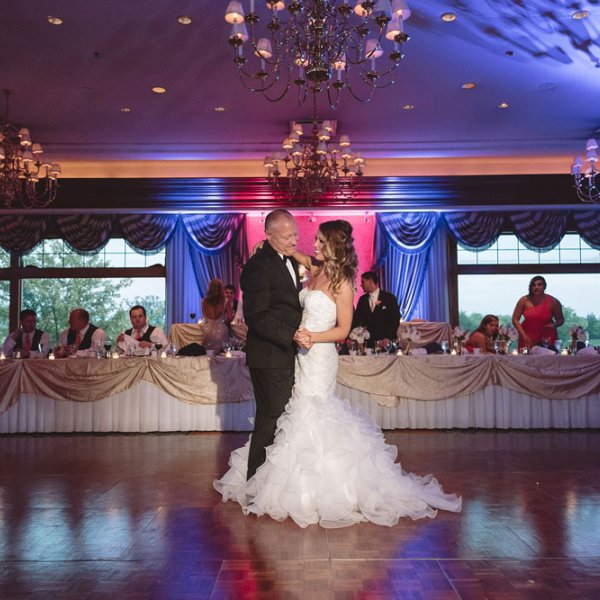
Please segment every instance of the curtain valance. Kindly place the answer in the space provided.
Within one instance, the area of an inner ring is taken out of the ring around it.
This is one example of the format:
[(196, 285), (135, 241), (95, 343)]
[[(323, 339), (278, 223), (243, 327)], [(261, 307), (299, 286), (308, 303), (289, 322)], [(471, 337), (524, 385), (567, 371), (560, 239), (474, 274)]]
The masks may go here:
[(193, 246), (197, 250), (203, 254), (216, 255), (221, 253), (233, 240), (237, 238), (240, 227), (245, 223), (245, 214), (209, 214), (207, 215), (185, 215), (181, 217), (182, 223), (188, 236), (188, 240)]
[(500, 211), (480, 212), (476, 211), (444, 214), (444, 220), (447, 228), (458, 244), (466, 250), (477, 251), (486, 250), (496, 242), (505, 225), (509, 223), (521, 243), (530, 250), (538, 252), (548, 252), (558, 245), (571, 226), (589, 245), (596, 249), (600, 249), (600, 212), (596, 211), (552, 210), (538, 211), (506, 212)]
[(395, 248), (408, 254), (417, 254), (428, 250), (436, 234), (441, 216), (433, 212), (403, 212), (401, 213), (384, 213), (377, 217), (377, 225), (385, 235), (388, 240)]

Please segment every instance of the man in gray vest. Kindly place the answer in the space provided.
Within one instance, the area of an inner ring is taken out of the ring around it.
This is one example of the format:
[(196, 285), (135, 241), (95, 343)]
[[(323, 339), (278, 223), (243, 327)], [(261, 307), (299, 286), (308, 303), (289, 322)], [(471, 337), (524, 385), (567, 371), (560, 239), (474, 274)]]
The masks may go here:
[(61, 332), (58, 343), (57, 352), (57, 356), (59, 357), (85, 350), (95, 350), (98, 346), (102, 346), (106, 337), (105, 331), (91, 323), (88, 311), (82, 308), (76, 308), (71, 311), (68, 322), (70, 326)]
[(123, 346), (125, 335), (130, 336), (136, 340), (140, 348), (151, 348), (155, 345), (159, 345), (165, 349), (168, 344), (168, 340), (162, 328), (147, 324), (147, 317), (145, 308), (140, 305), (135, 305), (130, 309), (129, 314), (132, 328), (128, 329), (119, 335), (116, 340), (119, 345)]
[(21, 358), (42, 358), (47, 356), (50, 349), (49, 337), (47, 333), (37, 328), (37, 316), (35, 311), (31, 309), (25, 309), (20, 312), (20, 328), (8, 335), (2, 347), (2, 352), (7, 356), (17, 356)]

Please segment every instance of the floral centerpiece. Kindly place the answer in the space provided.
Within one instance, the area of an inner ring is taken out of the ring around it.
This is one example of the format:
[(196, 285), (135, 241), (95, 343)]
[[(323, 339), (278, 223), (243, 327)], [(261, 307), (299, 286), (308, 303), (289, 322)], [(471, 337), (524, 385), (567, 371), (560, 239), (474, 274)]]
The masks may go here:
[(498, 350), (500, 354), (507, 354), (510, 348), (510, 344), (517, 339), (517, 332), (515, 328), (511, 325), (503, 325), (499, 327), (498, 332), (499, 348)]
[(573, 326), (569, 329), (568, 333), (571, 339), (571, 341), (569, 349), (569, 353), (574, 353), (577, 349), (577, 341), (585, 342), (587, 339), (587, 333), (581, 325), (576, 325), (578, 326)]
[(352, 329), (349, 335), (349, 338), (357, 342), (359, 349), (359, 353), (363, 355), (365, 354), (365, 344), (366, 340), (370, 339), (370, 333), (364, 326), (359, 326)]
[(465, 341), (467, 337), (467, 331), (463, 329), (459, 326), (455, 326), (452, 333), (455, 341), (456, 347), (456, 351), (458, 354), (462, 354), (463, 346)]
[(400, 339), (406, 342), (404, 349), (404, 353), (408, 355), (411, 353), (412, 343), (421, 339), (421, 335), (415, 326), (409, 326), (402, 329), (400, 333)]

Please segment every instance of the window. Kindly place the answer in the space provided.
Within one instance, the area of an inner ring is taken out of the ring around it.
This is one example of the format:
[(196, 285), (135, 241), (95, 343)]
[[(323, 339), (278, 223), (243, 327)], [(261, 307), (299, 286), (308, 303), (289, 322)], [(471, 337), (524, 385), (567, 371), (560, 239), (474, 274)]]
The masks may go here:
[[(73, 251), (63, 240), (45, 240), (30, 253), (22, 257), (20, 267), (4, 270), (3, 279), (16, 278), (21, 282), (21, 289), (19, 309), (32, 307), (38, 314), (38, 325), (49, 332), (52, 342), (56, 341), (61, 330), (67, 326), (68, 315), (71, 309), (80, 306), (88, 310), (93, 323), (105, 329), (109, 338), (113, 339), (125, 328), (130, 326), (128, 311), (133, 304), (143, 304), (147, 310), (149, 323), (164, 327), (166, 310), (165, 303), (165, 252), (149, 255), (143, 255), (130, 248), (123, 239), (113, 239), (97, 254), (81, 255)], [(8, 324), (8, 314), (10, 297), (9, 282), (0, 280), (0, 310), (4, 310), (2, 324)], [(9, 267), (10, 256), (7, 252), (3, 264)]]
[(504, 233), (489, 250), (478, 253), (457, 248), (457, 279), (459, 320), (460, 326), (470, 331), (477, 327), (483, 315), (492, 313), (499, 316), (502, 324), (510, 324), (513, 310), (519, 298), (527, 293), (529, 280), (535, 275), (541, 275), (546, 279), (548, 286), (547, 292), (562, 302), (565, 324), (558, 331), (563, 340), (568, 337), (568, 329), (574, 325), (581, 325), (587, 330), (591, 344), (600, 345), (600, 252), (592, 248), (576, 234), (567, 234), (557, 247), (546, 253), (533, 252), (522, 245), (514, 235)]

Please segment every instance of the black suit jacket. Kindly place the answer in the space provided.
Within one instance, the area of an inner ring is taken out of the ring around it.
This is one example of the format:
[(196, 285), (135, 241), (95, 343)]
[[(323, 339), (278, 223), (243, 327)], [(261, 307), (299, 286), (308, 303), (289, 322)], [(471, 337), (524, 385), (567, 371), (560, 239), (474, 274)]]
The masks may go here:
[(243, 268), (240, 280), (244, 310), (244, 318), (248, 328), (246, 345), (247, 365), (253, 368), (293, 368), (296, 350), (293, 337), (300, 324), (302, 312), (299, 300), (299, 292), (301, 288), (298, 275), (298, 266), (295, 260), (291, 259), (296, 275), (297, 285), (293, 280), (286, 265), (279, 255), (266, 241), (262, 248), (253, 255)]
[(362, 326), (366, 327), (371, 336), (367, 343), (369, 347), (373, 346), (375, 340), (381, 340), (385, 338), (392, 340), (396, 338), (400, 320), (400, 313), (396, 297), (392, 294), (384, 291), (380, 289), (379, 294), (378, 304), (372, 312), (369, 303), (369, 293), (364, 294), (360, 297), (355, 311), (353, 317), (352, 327)]

